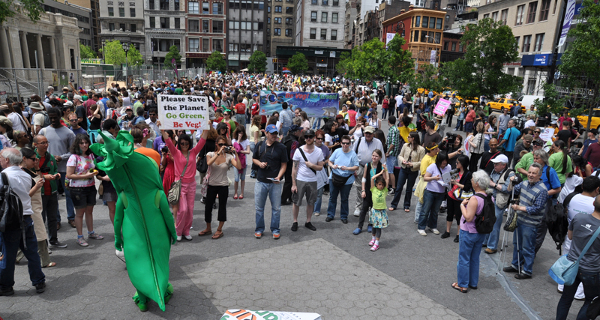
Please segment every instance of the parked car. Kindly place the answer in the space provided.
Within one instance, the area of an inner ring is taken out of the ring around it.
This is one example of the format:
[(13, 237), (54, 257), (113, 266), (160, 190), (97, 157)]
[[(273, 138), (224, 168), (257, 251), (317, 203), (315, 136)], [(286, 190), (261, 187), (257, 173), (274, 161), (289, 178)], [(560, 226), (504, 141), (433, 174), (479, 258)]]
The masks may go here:
[[(593, 109), (590, 129), (598, 130), (596, 131), (600, 133), (600, 108)], [(587, 112), (585, 113), (587, 114), (578, 116), (575, 124), (576, 130), (580, 131), (580, 132), (584, 131), (587, 127), (588, 120), (589, 118)]]
[[(512, 99), (502, 98), (497, 101), (491, 101), (486, 104), (493, 110), (501, 111), (505, 108), (511, 109), (509, 108), (513, 105), (513, 101), (519, 103), (519, 101)], [(524, 108), (522, 106), (522, 111), (525, 112)]]

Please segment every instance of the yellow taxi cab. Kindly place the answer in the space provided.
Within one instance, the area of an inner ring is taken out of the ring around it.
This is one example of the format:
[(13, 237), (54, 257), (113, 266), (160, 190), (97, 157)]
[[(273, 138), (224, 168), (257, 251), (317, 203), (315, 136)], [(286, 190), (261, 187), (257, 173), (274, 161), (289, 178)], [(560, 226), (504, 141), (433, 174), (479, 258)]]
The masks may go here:
[[(600, 108), (593, 109), (591, 122), (590, 129), (594, 129), (598, 130), (599, 133), (600, 131)], [(588, 118), (588, 113), (586, 110), (586, 114), (578, 116), (577, 119), (579, 122), (582, 128), (587, 128), (588, 121), (589, 117)]]
[(486, 104), (493, 110), (496, 110), (501, 111), (505, 108), (506, 108), (510, 110), (511, 106), (512, 108), (513, 102), (519, 103), (518, 101), (514, 99), (502, 98), (497, 101), (491, 101)]

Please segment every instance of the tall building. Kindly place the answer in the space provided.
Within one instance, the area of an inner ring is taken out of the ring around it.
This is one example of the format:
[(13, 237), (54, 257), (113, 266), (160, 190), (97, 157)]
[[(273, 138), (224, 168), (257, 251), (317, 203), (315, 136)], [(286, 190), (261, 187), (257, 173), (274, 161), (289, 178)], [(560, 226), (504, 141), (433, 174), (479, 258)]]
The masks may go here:
[[(144, 0), (144, 15), (145, 33), (142, 34), (145, 39), (145, 56), (146, 63), (159, 66), (163, 65), (165, 57), (172, 45), (176, 46), (183, 58), (177, 68), (185, 68), (185, 45), (186, 23), (185, 13), (187, 4), (189, 6), (192, 1), (187, 2), (178, 0)], [(201, 2), (193, 2), (199, 6)]]
[(58, 13), (68, 17), (73, 17), (77, 19), (77, 24), (80, 29), (79, 38), (80, 43), (93, 48), (93, 30), (94, 26), (92, 23), (92, 10), (88, 8), (66, 2), (62, 2), (51, 0), (45, 0), (42, 6), (45, 12)]
[(271, 10), (267, 12), (267, 33), (266, 35), (267, 39), (265, 53), (266, 51), (267, 56), (275, 56), (276, 52), (277, 46), (290, 46), (294, 45), (294, 0), (270, 0), (266, 2), (269, 3)]
[(357, 0), (347, 0), (345, 9), (344, 32), (344, 49), (351, 49), (353, 48), (355, 32), (355, 23), (357, 16)]
[(141, 53), (143, 57), (147, 57), (146, 53), (144, 34), (144, 4), (143, 0), (99, 0), (100, 14), (100, 34), (101, 41), (110, 42), (108, 41), (118, 40), (122, 43), (126, 42), (135, 47)]
[(225, 60), (227, 51), (226, 44), (227, 25), (226, 21), (227, 3), (222, 0), (211, 0), (202, 2), (189, 1), (187, 7), (187, 29), (186, 40), (187, 44), (186, 57), (186, 64), (188, 68), (204, 66), (208, 57), (212, 52), (217, 51), (222, 53)]
[(344, 4), (340, 4), (340, 0), (298, 0), (296, 6), (296, 20), (294, 46), (308, 47), (312, 46), (317, 47), (328, 47), (341, 49), (344, 48), (344, 21), (346, 14), (346, 8)]
[(275, 10), (264, 0), (230, 0), (227, 9), (227, 19), (228, 23), (227, 36), (227, 53), (228, 69), (238, 71), (246, 68), (248, 64), (251, 54), (255, 51), (265, 51), (266, 35), (270, 30), (265, 24), (269, 10)]
[[(100, 21), (100, 11), (99, 0), (69, 0), (68, 3), (87, 8), (91, 10), (91, 18), (90, 25), (91, 23), (92, 41), (92, 49), (97, 52), (101, 49), (100, 28), (101, 30)], [(63, 1), (67, 2), (66, 0)]]

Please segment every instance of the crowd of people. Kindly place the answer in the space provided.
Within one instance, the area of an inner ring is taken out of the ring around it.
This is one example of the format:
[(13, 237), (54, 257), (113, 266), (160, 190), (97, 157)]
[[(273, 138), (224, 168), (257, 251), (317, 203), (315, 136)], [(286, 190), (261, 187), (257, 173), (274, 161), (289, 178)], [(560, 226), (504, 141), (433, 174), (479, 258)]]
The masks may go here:
[[(571, 223), (564, 249), (573, 260), (600, 224), (600, 178), (600, 137), (590, 130), (582, 143), (567, 111), (553, 124), (551, 115), (538, 116), (532, 108), (524, 113), (518, 104), (495, 115), (486, 104), (468, 105), (451, 93), (437, 94), (420, 89), (412, 93), (405, 87), (394, 96), (372, 82), (361, 89), (348, 80), (339, 78), (245, 75), (214, 75), (192, 80), (156, 82), (140, 87), (120, 87), (117, 83), (103, 92), (64, 87), (61, 94), (49, 87), (44, 98), (33, 94), (26, 103), (9, 101), (0, 107), (0, 161), (10, 184), (22, 200), (26, 227), (24, 241), (12, 236), (17, 230), (3, 232), (3, 267), (0, 271), (0, 295), (12, 294), (14, 267), (19, 247), (28, 261), (32, 283), (40, 293), (46, 284), (41, 268), (56, 266), (47, 253), (68, 244), (59, 241), (57, 232), (62, 226), (60, 209), (66, 211), (67, 223), (77, 231), (76, 243), (85, 248), (90, 240), (100, 241), (104, 238), (94, 230), (94, 207), (99, 197), (107, 207), (113, 222), (117, 195), (109, 177), (94, 166), (101, 159), (89, 149), (93, 143), (103, 143), (99, 130), (112, 139), (122, 130), (130, 131), (137, 151), (156, 161), (166, 195), (178, 181), (181, 190), (171, 209), (175, 219), (177, 241), (190, 240), (197, 188), (200, 192), (206, 226), (197, 236), (223, 237), (231, 185), (234, 201), (244, 200), (247, 174), (254, 180), (255, 238), (261, 238), (265, 232), (265, 205), (268, 197), (271, 205), (270, 234), (275, 239), (281, 238), (281, 206), (292, 205), (292, 232), (298, 231), (300, 207), (306, 205), (306, 219), (301, 219), (306, 229), (317, 231), (311, 219), (326, 211), (326, 223), (336, 219), (339, 204), (339, 220), (347, 225), (351, 211), (359, 220), (354, 235), (362, 234), (366, 221), (370, 251), (379, 251), (383, 229), (390, 225), (389, 214), (401, 206), (407, 214), (416, 200), (414, 220), (419, 235), (440, 234), (443, 240), (452, 237), (459, 246), (457, 281), (451, 286), (464, 293), (477, 288), (480, 253), (494, 254), (501, 250), (499, 239), (506, 211), (517, 216), (512, 263), (504, 267), (504, 273), (514, 272), (516, 279), (531, 279), (535, 257), (547, 234), (546, 215), (559, 203), (567, 208), (569, 221), (584, 221), (589, 227), (585, 230)], [(212, 126), (204, 131), (163, 130), (158, 120), (157, 99), (161, 94), (206, 96), (210, 99), (209, 115)], [(339, 93), (339, 106), (336, 116), (308, 116), (308, 112), (282, 102), (282, 109), (269, 115), (261, 114), (259, 97), (262, 90), (275, 91)], [(558, 287), (563, 294), (556, 317), (564, 320), (574, 297), (586, 299), (582, 312), (600, 292), (598, 285), (600, 242), (595, 242), (582, 261), (577, 286)], [(482, 215), (487, 195), (492, 195), (496, 222), (491, 233), (478, 233), (476, 219)], [(433, 114), (434, 107), (442, 97), (453, 103), (445, 114)], [(443, 233), (438, 230), (438, 215), (447, 213)], [(552, 136), (540, 135), (547, 123), (556, 130)], [(213, 234), (212, 211), (217, 208), (218, 227)], [(515, 117), (523, 112), (529, 119), (522, 127)], [(65, 196), (65, 208), (59, 208), (58, 197)], [(322, 196), (329, 195), (325, 209)], [(87, 234), (82, 233), (84, 217)], [(234, 182), (227, 176), (233, 170)], [(351, 200), (352, 188), (357, 196)]]

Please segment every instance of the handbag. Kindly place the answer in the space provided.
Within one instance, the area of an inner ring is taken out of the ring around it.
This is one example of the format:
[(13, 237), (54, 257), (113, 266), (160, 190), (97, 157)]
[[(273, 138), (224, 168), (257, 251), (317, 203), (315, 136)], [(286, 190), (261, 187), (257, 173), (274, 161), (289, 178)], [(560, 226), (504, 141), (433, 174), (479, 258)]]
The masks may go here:
[(346, 177), (339, 175), (335, 174), (337, 173), (332, 172), (332, 182), (335, 187), (343, 187), (352, 175)]
[(415, 189), (414, 195), (416, 196), (421, 204), (423, 203), (423, 199), (424, 191), (426, 187), (428, 182), (426, 182), (423, 178), (423, 176), (421, 176), (417, 185)]
[(170, 187), (167, 197), (168, 202), (170, 205), (174, 205), (178, 203), (179, 201), (181, 190), (181, 180), (183, 177), (189, 163), (189, 152), (187, 157), (186, 155), (186, 164), (182, 173), (178, 180), (174, 181)]
[(516, 229), (517, 226), (518, 214), (516, 210), (508, 210), (510, 211), (507, 217), (506, 224), (505, 222), (504, 229), (505, 231), (512, 232)]
[(201, 173), (206, 173), (208, 169), (207, 161), (206, 156), (201, 158), (200, 158), (196, 165), (196, 169)]
[(473, 196), (473, 192), (464, 192), (463, 189), (459, 188), (455, 188), (453, 192), (454, 196), (459, 200), (463, 200), (471, 198)]
[(210, 177), (211, 173), (210, 167), (209, 167), (204, 178), (203, 179), (200, 192), (203, 197), (206, 197)]
[(567, 259), (568, 254), (561, 256), (551, 267), (548, 272), (552, 279), (559, 284), (563, 284), (569, 286), (573, 284), (576, 278), (578, 272), (579, 264), (580, 260), (585, 254), (591, 246), (600, 233), (600, 227), (599, 227), (588, 242), (581, 253), (576, 261), (571, 261)]

